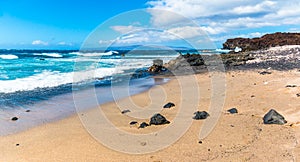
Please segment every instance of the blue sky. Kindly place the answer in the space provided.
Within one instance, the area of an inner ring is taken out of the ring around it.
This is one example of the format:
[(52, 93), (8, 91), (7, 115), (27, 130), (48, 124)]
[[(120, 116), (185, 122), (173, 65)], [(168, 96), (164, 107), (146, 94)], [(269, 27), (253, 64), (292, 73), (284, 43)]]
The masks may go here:
[[(296, 32), (300, 31), (300, 2), (296, 0), (283, 1), (279, 0), (172, 0), (128, 0), (90, 1), (76, 0), (72, 1), (66, 0), (18, 0), (10, 1), (4, 0), (0, 2), (0, 48), (27, 48), (72, 49), (80, 48), (85, 40), (93, 40), (96, 47), (106, 43), (113, 43), (117, 45), (148, 44), (160, 44), (182, 46), (182, 40), (195, 41), (193, 42), (203, 43), (203, 32), (207, 33), (209, 39), (219, 47), (227, 38), (238, 37), (257, 37), (267, 33), (280, 32)], [(136, 9), (144, 9), (143, 12), (131, 11)], [(92, 36), (90, 36), (96, 33), (102, 33), (97, 36)], [(191, 27), (191, 20), (195, 23)]]

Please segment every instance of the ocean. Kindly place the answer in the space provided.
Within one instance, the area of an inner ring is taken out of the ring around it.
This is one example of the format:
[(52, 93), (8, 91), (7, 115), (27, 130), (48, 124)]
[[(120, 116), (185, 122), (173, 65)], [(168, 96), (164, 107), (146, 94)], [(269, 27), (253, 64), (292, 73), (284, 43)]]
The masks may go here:
[[(98, 99), (97, 103), (100, 104), (131, 95), (144, 91), (157, 84), (149, 74), (144, 72), (152, 63), (154, 59), (161, 59), (166, 62), (178, 56), (178, 51), (153, 50), (151, 51), (142, 50), (130, 51), (123, 50), (109, 51), (94, 51), (58, 50), (0, 50), (0, 122), (1, 126), (0, 131), (0, 135), (10, 134), (33, 126), (65, 117), (76, 112), (72, 93), (75, 91), (83, 96), (82, 102), (86, 103), (86, 109), (97, 106), (88, 100), (90, 94), (85, 94), (90, 88), (94, 89)], [(112, 94), (111, 89), (112, 82), (115, 89), (124, 90), (129, 87), (129, 93), (120, 94), (117, 98)], [(10, 120), (14, 115), (20, 119), (15, 123)]]
[[(100, 51), (88, 50), (84, 51), (72, 50), (0, 50), (0, 135), (6, 135), (30, 128), (34, 126), (63, 118), (72, 114), (76, 113), (76, 104), (84, 105), (84, 109), (93, 108), (103, 103), (116, 100), (145, 91), (155, 85), (165, 83), (169, 79), (156, 80), (150, 74), (145, 72), (148, 67), (152, 65), (154, 59), (161, 59), (166, 62), (177, 57), (181, 53), (193, 53), (196, 51), (184, 50), (118, 50)], [(92, 96), (96, 94), (97, 102), (91, 101)], [(19, 117), (18, 121), (10, 120), (14, 116)], [(214, 53), (214, 50), (208, 51), (203, 52)], [(94, 94), (91, 94), (91, 89), (93, 89)], [(74, 97), (75, 94), (82, 97)]]

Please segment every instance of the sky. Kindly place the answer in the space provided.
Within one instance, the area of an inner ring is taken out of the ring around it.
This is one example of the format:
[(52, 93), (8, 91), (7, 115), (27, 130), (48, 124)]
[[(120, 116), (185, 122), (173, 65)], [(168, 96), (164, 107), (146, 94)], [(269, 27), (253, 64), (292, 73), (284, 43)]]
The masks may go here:
[(111, 45), (120, 46), (125, 46), (137, 44), (142, 45), (152, 44), (156, 45), (160, 44), (168, 46), (197, 46), (205, 48), (207, 44), (210, 47), (214, 45), (219, 48), (228, 38), (241, 37), (258, 37), (268, 33), (281, 32), (300, 32), (300, 2), (297, 0), (289, 0), (285, 1), (279, 0), (167, 0), (111, 0), (107, 1), (59, 0), (16, 0), (12, 1), (6, 0), (0, 0), (0, 49), (12, 48), (21, 49), (78, 49), (84, 46), (91, 47), (106, 47)]

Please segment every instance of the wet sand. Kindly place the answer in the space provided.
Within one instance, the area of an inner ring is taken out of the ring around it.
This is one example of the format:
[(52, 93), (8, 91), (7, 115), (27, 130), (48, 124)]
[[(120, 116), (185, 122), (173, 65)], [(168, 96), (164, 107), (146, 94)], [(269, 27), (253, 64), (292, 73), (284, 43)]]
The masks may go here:
[[(275, 161), (298, 161), (300, 157), (300, 148), (299, 144), (300, 134), (299, 125), (300, 119), (300, 98), (295, 94), (300, 93), (300, 72), (296, 70), (286, 71), (271, 71), (273, 74), (262, 75), (257, 72), (262, 70), (247, 70), (243, 71), (231, 71), (225, 73), (226, 87), (225, 92), (213, 85), (212, 79), (214, 74), (198, 74), (194, 76), (181, 76), (173, 79), (166, 84), (153, 87), (148, 91), (116, 102), (104, 104), (97, 108), (79, 113), (71, 117), (58, 121), (45, 124), (16, 134), (0, 137), (0, 161)], [(212, 91), (225, 98), (224, 106), (220, 108), (221, 115), (216, 125), (205, 139), (199, 139), (199, 133), (205, 122), (214, 117), (211, 107), (214, 103)], [(149, 122), (149, 115), (158, 111), (172, 122), (167, 125), (153, 126), (137, 129), (138, 125), (129, 126), (130, 121)], [(284, 125), (264, 125), (262, 118), (272, 107), (284, 116), (288, 123)], [(102, 144), (96, 139), (98, 130), (108, 131), (116, 127), (122, 132), (105, 140), (111, 147), (123, 150), (123, 152), (117, 151)], [(131, 148), (137, 143), (131, 143), (125, 139), (122, 143), (115, 142), (127, 134), (123, 132), (138, 135), (147, 134), (159, 137), (148, 139), (146, 137), (139, 139), (137, 149)], [(192, 120), (193, 114), (196, 110), (209, 112), (211, 116), (204, 120)], [(106, 127), (98, 113), (103, 111), (114, 127)], [(175, 134), (185, 129), (179, 139), (172, 144), (166, 142), (171, 138), (176, 138)], [(144, 154), (146, 148), (155, 148), (157, 144), (165, 148), (149, 153)], [(174, 102), (176, 106), (170, 109), (162, 109), (163, 103)], [(199, 96), (194, 94), (195, 87), (191, 83), (191, 78), (195, 78), (198, 88)], [(229, 114), (226, 110), (234, 107), (238, 109), (238, 114)], [(132, 102), (136, 108), (142, 108), (140, 113), (134, 114)], [(128, 109), (132, 111), (124, 115), (120, 112), (124, 109)], [(298, 85), (297, 87), (287, 88), (287, 84)], [(138, 117), (147, 116), (143, 119), (136, 119), (130, 115)], [(124, 153), (135, 149), (135, 154)], [(172, 135), (164, 137), (165, 130)], [(97, 132), (91, 134), (87, 130)], [(196, 107), (188, 107), (194, 105), (196, 102)], [(197, 103), (193, 98), (198, 98)], [(15, 122), (23, 122), (19, 120)]]

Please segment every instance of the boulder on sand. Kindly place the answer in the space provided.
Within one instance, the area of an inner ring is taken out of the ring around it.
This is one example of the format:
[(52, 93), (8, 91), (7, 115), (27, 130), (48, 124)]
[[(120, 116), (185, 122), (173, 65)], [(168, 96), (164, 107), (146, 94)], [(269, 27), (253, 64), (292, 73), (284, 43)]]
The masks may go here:
[(284, 117), (275, 110), (273, 109), (271, 109), (263, 118), (264, 124), (279, 124), (281, 125), (287, 123), (287, 122)]
[(171, 102), (170, 102), (166, 104), (162, 107), (165, 108), (170, 108), (175, 106), (175, 104)]
[(151, 124), (156, 125), (169, 124), (170, 123), (165, 117), (158, 113), (158, 114), (153, 115), (150, 120), (150, 125), (153, 125)]
[(166, 69), (163, 65), (163, 60), (157, 59), (155, 60), (153, 60), (153, 65), (150, 67), (149, 67), (147, 71), (150, 73), (155, 74), (156, 74), (166, 71)]
[(230, 114), (234, 114), (239, 112), (238, 111), (236, 108), (232, 108), (228, 110), (227, 110)]
[(193, 118), (193, 119), (198, 120), (205, 119), (210, 115), (205, 111), (198, 111), (194, 113), (195, 115)]
[(143, 124), (142, 122), (138, 128), (144, 128), (150, 125), (145, 122), (143, 122)]

